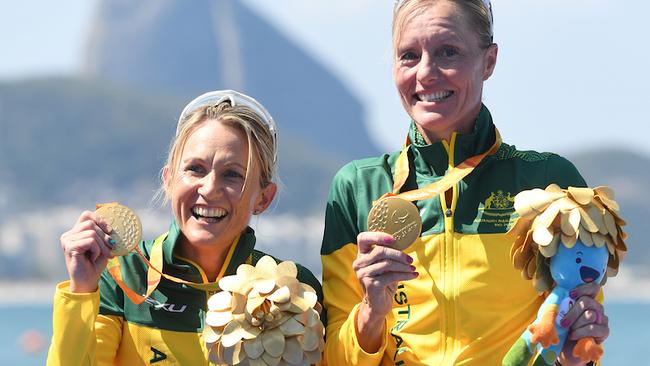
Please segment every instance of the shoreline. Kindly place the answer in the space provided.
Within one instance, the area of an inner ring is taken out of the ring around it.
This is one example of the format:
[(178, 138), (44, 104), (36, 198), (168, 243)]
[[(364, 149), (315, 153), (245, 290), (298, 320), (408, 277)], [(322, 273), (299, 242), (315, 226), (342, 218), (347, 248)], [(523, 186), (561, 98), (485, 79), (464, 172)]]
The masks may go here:
[(29, 304), (38, 305), (48, 305), (52, 303), (54, 293), (56, 288), (57, 282), (38, 281), (14, 281), (0, 280), (0, 306), (5, 305), (25, 305)]
[[(0, 280), (0, 306), (15, 305), (51, 305), (57, 282), (37, 281), (14, 281)], [(620, 277), (609, 279), (605, 287), (605, 301), (608, 303), (637, 303), (650, 304), (650, 279), (646, 278), (635, 278), (628, 272), (619, 274)]]

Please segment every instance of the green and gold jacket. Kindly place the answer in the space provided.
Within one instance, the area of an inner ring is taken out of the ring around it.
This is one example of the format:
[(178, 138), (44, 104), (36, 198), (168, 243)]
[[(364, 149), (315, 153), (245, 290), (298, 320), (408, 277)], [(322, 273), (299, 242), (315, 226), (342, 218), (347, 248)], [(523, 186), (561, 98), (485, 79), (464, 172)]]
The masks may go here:
[[(351, 162), (342, 168), (334, 178), (327, 203), (325, 229), (321, 252), (323, 267), (323, 287), (327, 317), (325, 361), (330, 365), (500, 365), (504, 355), (535, 316), (542, 299), (511, 263), (509, 254), (513, 239), (505, 235), (516, 217), (513, 205), (515, 195), (521, 191), (554, 183), (564, 188), (568, 186), (585, 186), (585, 182), (572, 164), (556, 154), (517, 150), (514, 146), (503, 143), (495, 154), (487, 157), (471, 173), (452, 188), (451, 203), (442, 195), (415, 203), (423, 220), (421, 237), (405, 251), (413, 258), (419, 277), (400, 283), (394, 296), (393, 309), (387, 318), (383, 345), (376, 354), (367, 354), (359, 347), (355, 327), (355, 316), (363, 294), (351, 265), (357, 254), (356, 236), (367, 229), (367, 217), (373, 201), (392, 190), (394, 168), (399, 152)], [(453, 134), (449, 142), (442, 141), (427, 145), (412, 123), (409, 133), (412, 144), (409, 153), (410, 175), (401, 191), (412, 190), (440, 180), (448, 169), (490, 148), (495, 141), (495, 128), (489, 111), (483, 106), (477, 119), (474, 131), (469, 134)]]
[[(136, 305), (128, 299), (106, 269), (101, 276), (98, 291), (86, 294), (69, 292), (69, 282), (63, 282), (57, 286), (53, 306), (53, 336), (46, 365), (156, 365), (209, 365), (208, 353), (202, 337), (207, 301), (211, 293), (195, 289), (163, 278), (151, 296), (142, 304)], [(163, 244), (163, 270), (166, 274), (197, 283), (208, 283), (206, 275), (196, 263), (174, 254), (174, 248), (181, 233), (175, 220), (171, 225)], [(254, 249), (255, 237), (252, 228), (247, 228), (231, 251), (218, 278), (235, 274), (238, 266), (243, 263), (255, 264), (265, 254)], [(146, 293), (148, 267), (136, 252), (120, 258), (123, 278), (126, 284), (137, 293)], [(308, 269), (298, 265), (298, 280), (316, 289), (320, 303), (322, 303), (322, 290), (319, 282)], [(154, 241), (143, 241), (139, 247), (145, 256), (149, 256)]]

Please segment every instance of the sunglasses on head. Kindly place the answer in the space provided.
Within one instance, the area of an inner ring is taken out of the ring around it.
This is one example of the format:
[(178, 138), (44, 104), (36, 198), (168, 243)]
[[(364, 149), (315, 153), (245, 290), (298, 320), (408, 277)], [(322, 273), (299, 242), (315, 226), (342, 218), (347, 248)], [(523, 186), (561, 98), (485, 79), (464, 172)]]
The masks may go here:
[(220, 90), (218, 91), (211, 91), (203, 94), (197, 97), (186, 105), (181, 112), (177, 125), (176, 134), (178, 134), (189, 115), (198, 108), (208, 106), (216, 106), (223, 102), (228, 101), (231, 106), (244, 106), (249, 108), (258, 115), (270, 131), (273, 138), (274, 149), (275, 153), (273, 162), (277, 161), (277, 126), (272, 117), (265, 107), (253, 98), (249, 96), (239, 92), (231, 90)]

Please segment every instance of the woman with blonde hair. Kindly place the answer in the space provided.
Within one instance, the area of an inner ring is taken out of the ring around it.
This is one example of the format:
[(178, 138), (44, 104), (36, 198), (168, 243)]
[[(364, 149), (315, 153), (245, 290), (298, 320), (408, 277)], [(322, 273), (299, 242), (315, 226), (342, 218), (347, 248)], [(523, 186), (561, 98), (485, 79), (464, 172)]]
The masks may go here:
[[(584, 180), (570, 162), (556, 154), (520, 151), (502, 141), (487, 107), (482, 104), (483, 85), (495, 70), (498, 48), (494, 42), (492, 6), (488, 0), (402, 0), (395, 3), (393, 22), (393, 75), (401, 102), (411, 121), (402, 151), (350, 162), (337, 173), (330, 188), (322, 249), (324, 303), (328, 318), (325, 360), (333, 365), (500, 365), (504, 355), (536, 313), (543, 300), (512, 266), (509, 253), (513, 239), (505, 234), (516, 218), (512, 198), (520, 191), (555, 183), (561, 186), (585, 186)], [(589, 335), (601, 342), (608, 336), (609, 329), (602, 305), (594, 299), (599, 290), (598, 284), (590, 284), (573, 291), (577, 305), (562, 319), (562, 326), (570, 328), (570, 341)], [(580, 364), (571, 355), (572, 341), (568, 343), (557, 361), (564, 365)], [(388, 225), (395, 226), (394, 236), (381, 231)], [(404, 243), (403, 239), (414, 233), (413, 243)]]
[[(260, 214), (268, 208), (276, 193), (275, 175), (277, 155), (277, 127), (267, 110), (254, 99), (234, 91), (227, 90), (205, 93), (189, 103), (182, 112), (162, 175), (163, 181), (162, 191), (171, 203), (174, 218), (168, 231), (155, 240), (141, 242), (136, 251), (114, 260), (111, 252), (115, 244), (110, 224), (96, 212), (84, 211), (72, 228), (60, 237), (70, 280), (58, 285), (54, 299), (54, 332), (47, 365), (125, 365), (164, 364), (199, 365), (207, 364), (210, 351), (203, 336), (208, 297), (219, 289), (219, 280), (234, 273), (242, 263), (255, 265), (265, 254), (255, 249), (255, 232), (248, 225), (251, 216)], [(308, 269), (297, 265), (297, 279), (315, 289), (321, 302), (322, 298), (319, 282)]]

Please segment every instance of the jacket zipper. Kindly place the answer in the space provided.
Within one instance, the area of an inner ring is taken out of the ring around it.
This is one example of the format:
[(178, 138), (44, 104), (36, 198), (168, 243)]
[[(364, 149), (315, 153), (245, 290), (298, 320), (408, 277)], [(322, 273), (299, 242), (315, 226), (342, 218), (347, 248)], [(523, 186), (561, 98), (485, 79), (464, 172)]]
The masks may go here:
[[(458, 344), (455, 340), (458, 332), (456, 328), (457, 320), (456, 321), (457, 313), (455, 304), (458, 294), (458, 290), (457, 286), (458, 276), (457, 249), (454, 242), (454, 225), (453, 214), (457, 205), (458, 183), (452, 187), (451, 202), (447, 202), (446, 192), (440, 195), (441, 208), (444, 213), (444, 239), (441, 253), (443, 286), (442, 290), (445, 295), (446, 303), (443, 307), (442, 328), (442, 364), (448, 364), (452, 362), (458, 350)], [(448, 144), (444, 139), (443, 146), (447, 149), (448, 159), (448, 169), (455, 167), (455, 144), (457, 135), (454, 131)]]

